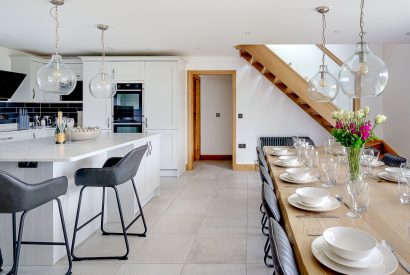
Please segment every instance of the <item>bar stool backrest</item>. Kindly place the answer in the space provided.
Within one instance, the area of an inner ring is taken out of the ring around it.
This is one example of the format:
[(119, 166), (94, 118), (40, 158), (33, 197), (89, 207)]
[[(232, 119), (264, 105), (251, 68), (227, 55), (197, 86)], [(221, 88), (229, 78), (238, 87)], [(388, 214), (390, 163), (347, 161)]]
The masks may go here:
[(124, 183), (134, 178), (135, 177), (142, 159), (147, 149), (148, 145), (144, 145), (139, 147), (132, 150), (123, 157), (116, 165), (112, 166), (113, 172), (115, 177), (116, 185)]

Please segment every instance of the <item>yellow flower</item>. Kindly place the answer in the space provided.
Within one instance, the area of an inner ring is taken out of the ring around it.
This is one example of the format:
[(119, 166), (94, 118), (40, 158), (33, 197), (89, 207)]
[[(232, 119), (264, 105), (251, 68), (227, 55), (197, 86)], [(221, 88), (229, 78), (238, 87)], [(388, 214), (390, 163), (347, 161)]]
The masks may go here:
[(384, 115), (378, 114), (375, 118), (375, 124), (380, 124), (386, 121), (387, 119), (388, 118)]
[(364, 114), (367, 116), (369, 114), (370, 110), (369, 106), (365, 106), (364, 110)]

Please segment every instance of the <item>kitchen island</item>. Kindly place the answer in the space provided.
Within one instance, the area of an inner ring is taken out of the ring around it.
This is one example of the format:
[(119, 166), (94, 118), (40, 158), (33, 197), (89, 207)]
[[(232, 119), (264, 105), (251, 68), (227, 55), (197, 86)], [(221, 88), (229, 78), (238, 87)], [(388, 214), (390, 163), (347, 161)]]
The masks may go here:
[[(74, 172), (81, 168), (101, 167), (107, 158), (123, 156), (134, 148), (148, 144), (148, 148), (138, 170), (135, 181), (142, 205), (144, 205), (155, 196), (159, 194), (159, 158), (160, 146), (158, 134), (114, 134), (102, 133), (96, 140), (76, 141), (58, 145), (54, 143), (54, 139), (49, 137), (26, 141), (11, 142), (0, 146), (0, 169), (8, 172), (28, 183), (37, 183), (55, 177), (66, 176), (69, 182), (67, 194), (61, 197), (68, 235), (71, 242), (80, 188), (74, 185)], [(57, 204), (53, 201), (31, 211), (26, 218), (23, 240), (61, 242), (63, 238), (59, 218)], [(21, 254), (21, 265), (53, 265), (66, 254), (64, 247), (54, 246), (36, 246), (24, 245)], [(80, 223), (89, 219), (101, 211), (102, 188), (87, 188), (83, 195), (83, 204), (80, 215)], [(4, 264), (8, 265), (12, 263), (12, 236), (11, 215), (1, 214), (0, 219), (0, 246), (3, 252)], [(125, 221), (131, 221), (138, 212), (138, 207), (131, 184), (126, 183), (118, 187), (121, 198)], [(106, 197), (107, 202), (105, 222), (119, 222), (118, 213), (114, 195), (109, 191)], [(78, 233), (76, 243), (79, 244), (97, 230), (101, 221), (97, 219)]]

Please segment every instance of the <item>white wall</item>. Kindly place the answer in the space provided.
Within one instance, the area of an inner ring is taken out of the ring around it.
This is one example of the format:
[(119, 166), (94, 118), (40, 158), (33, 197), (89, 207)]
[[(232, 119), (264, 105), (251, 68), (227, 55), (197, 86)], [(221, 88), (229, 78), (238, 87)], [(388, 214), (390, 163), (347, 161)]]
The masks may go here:
[(410, 130), (409, 124), (410, 118), (410, 91), (409, 82), (410, 72), (409, 68), (410, 60), (410, 45), (406, 44), (401, 44), (399, 45), (385, 45), (383, 49), (384, 51), (384, 59), (389, 71), (389, 80), (385, 91), (382, 96), (383, 100), (383, 108), (384, 112), (388, 118), (384, 125), (384, 137), (387, 143), (395, 149), (400, 154), (410, 160), (410, 142), (409, 144)]
[(236, 101), (236, 113), (243, 113), (244, 119), (236, 119), (237, 123), (237, 127), (236, 131), (237, 135), (236, 143), (246, 143), (246, 149), (236, 149), (237, 164), (250, 164), (255, 162), (256, 156), (255, 150), (260, 136), (291, 136), (297, 133), (310, 136), (317, 144), (322, 145), (328, 136), (328, 133), (310, 117), (298, 106), (296, 105), (259, 73), (238, 55), (237, 57), (221, 57), (217, 56), (195, 57), (185, 57), (188, 70), (236, 70), (237, 76), (236, 84), (237, 88)]
[(0, 70), (10, 71), (11, 69), (11, 61), (10, 56), (13, 55), (24, 54), (23, 52), (17, 51), (10, 49), (2, 47), (0, 47)]
[[(202, 75), (201, 77), (200, 97), (201, 117), (201, 155), (232, 155), (232, 79), (231, 75)], [(220, 113), (220, 117), (216, 117), (216, 113)]]

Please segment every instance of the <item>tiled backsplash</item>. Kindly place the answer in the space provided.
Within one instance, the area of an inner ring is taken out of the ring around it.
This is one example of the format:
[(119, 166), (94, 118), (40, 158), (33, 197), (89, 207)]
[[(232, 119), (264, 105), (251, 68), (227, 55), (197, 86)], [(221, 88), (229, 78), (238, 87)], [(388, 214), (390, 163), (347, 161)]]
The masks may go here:
[(56, 116), (58, 111), (62, 111), (64, 116), (73, 117), (77, 123), (77, 111), (82, 111), (83, 107), (82, 103), (27, 103), (5, 102), (0, 102), (0, 115), (7, 119), (0, 119), (0, 124), (9, 123), (15, 123), (18, 116), (18, 109), (26, 109), (30, 117), (31, 122), (34, 115), (47, 116)]

